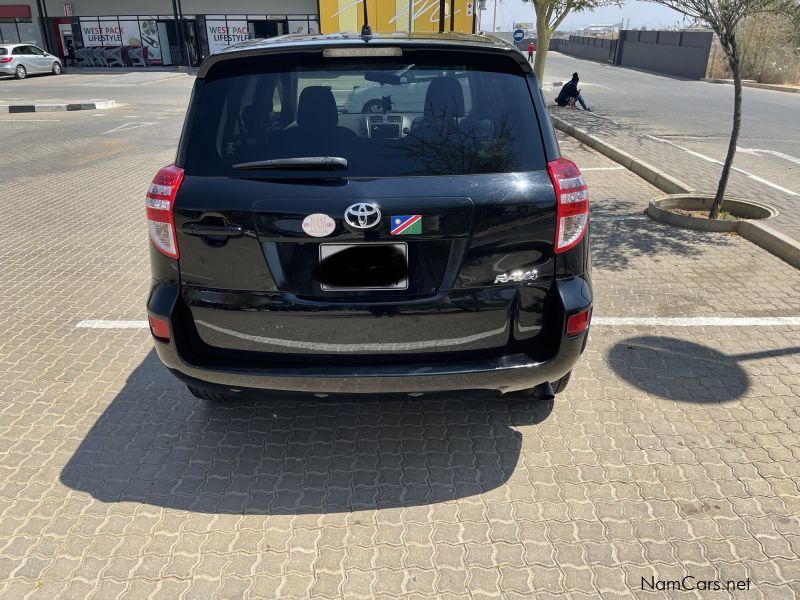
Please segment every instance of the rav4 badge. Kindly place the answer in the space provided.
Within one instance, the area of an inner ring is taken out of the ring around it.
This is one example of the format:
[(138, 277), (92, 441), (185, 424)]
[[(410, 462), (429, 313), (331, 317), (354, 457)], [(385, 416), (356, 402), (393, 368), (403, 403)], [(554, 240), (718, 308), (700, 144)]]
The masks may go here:
[(494, 281), (494, 284), (503, 283), (533, 281), (538, 278), (538, 271), (534, 269), (526, 271), (519, 270), (508, 273), (504, 273), (497, 275)]
[(313, 237), (324, 237), (330, 235), (334, 230), (336, 225), (334, 220), (328, 215), (321, 213), (315, 213), (305, 217), (302, 223), (302, 228), (305, 233)]

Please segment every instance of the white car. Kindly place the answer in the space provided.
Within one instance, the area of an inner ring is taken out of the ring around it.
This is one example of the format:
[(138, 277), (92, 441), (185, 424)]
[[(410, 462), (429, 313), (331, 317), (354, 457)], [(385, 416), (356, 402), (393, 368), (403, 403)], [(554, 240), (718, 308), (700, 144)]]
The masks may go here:
[(32, 44), (0, 44), (0, 75), (12, 75), (18, 79), (25, 79), (29, 74), (48, 73), (58, 75), (62, 73), (63, 66), (59, 58)]
[(355, 87), (348, 97), (344, 105), (344, 111), (351, 114), (368, 113), (422, 113), (429, 83), (429, 79), (418, 79), (415, 75), (413, 69), (414, 65), (410, 65), (394, 73), (380, 72), (367, 72), (364, 77), (371, 82), (361, 86)]

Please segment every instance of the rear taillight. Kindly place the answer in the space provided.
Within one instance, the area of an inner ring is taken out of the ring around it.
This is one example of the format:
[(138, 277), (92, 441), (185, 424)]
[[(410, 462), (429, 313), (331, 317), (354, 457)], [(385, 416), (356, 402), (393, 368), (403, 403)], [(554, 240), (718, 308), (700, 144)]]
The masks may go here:
[(5, 57), (0, 57), (0, 63), (10, 63), (13, 59), (13, 57), (9, 56)]
[(158, 251), (171, 258), (175, 259), (179, 258), (173, 212), (174, 200), (180, 185), (184, 177), (184, 170), (173, 165), (169, 165), (159, 170), (149, 187), (146, 196), (146, 212), (151, 242)]
[(585, 181), (578, 168), (574, 163), (564, 158), (560, 158), (548, 163), (548, 169), (555, 191), (558, 205), (555, 246), (555, 252), (563, 252), (573, 247), (581, 241), (586, 230), (589, 216), (588, 191)]

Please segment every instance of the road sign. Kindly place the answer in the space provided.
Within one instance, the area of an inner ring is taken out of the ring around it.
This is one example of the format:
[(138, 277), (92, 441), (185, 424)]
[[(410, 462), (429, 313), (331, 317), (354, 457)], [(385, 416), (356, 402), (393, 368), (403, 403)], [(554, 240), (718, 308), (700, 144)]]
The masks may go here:
[(469, 0), (466, 4), (466, 13), (468, 17), (473, 16), (474, 12), (474, 2)]
[(525, 33), (523, 29), (514, 29), (513, 36), (513, 38), (515, 42), (520, 42), (524, 39), (525, 35)]

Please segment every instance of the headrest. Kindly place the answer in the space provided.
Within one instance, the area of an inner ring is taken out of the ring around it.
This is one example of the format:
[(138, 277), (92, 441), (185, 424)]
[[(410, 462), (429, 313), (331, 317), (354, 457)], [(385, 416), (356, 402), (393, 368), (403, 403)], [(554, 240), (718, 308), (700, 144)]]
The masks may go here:
[(323, 86), (311, 86), (303, 89), (298, 101), (297, 124), (302, 127), (321, 128), (335, 127), (338, 123), (338, 113), (336, 103), (331, 88)]
[(461, 85), (455, 77), (441, 77), (433, 79), (429, 85), (425, 101), (424, 114), (425, 118), (443, 119), (461, 117), (465, 115), (465, 106), (463, 92)]

